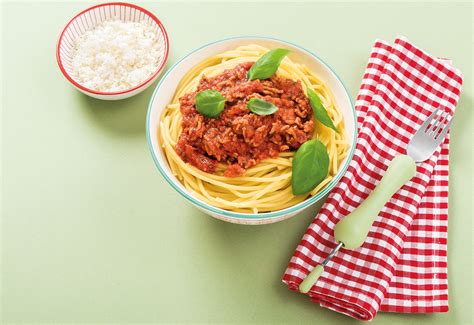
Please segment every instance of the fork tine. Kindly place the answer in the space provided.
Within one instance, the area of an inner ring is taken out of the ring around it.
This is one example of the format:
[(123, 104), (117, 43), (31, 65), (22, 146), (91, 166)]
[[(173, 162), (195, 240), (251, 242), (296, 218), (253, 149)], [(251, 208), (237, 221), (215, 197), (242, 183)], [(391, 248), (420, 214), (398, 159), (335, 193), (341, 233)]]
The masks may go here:
[(436, 115), (439, 110), (440, 109), (435, 109), (435, 110), (425, 121), (422, 125), (421, 124), (420, 130), (424, 130), (422, 131), (427, 132), (431, 122)]
[(447, 115), (445, 112), (438, 109), (440, 112), (439, 114), (430, 126), (430, 127), (427, 131), (431, 136), (431, 134), (435, 134), (438, 132), (437, 130), (443, 123)]
[[(444, 139), (449, 129), (453, 119), (453, 115), (440, 112), (440, 109), (436, 109), (425, 121), (411, 138), (407, 146), (406, 153), (417, 162), (422, 162), (429, 158)], [(437, 117), (435, 126), (430, 125), (436, 117)], [(438, 116), (438, 113), (444, 117)], [(434, 128), (436, 131), (432, 132)]]
[[(443, 128), (440, 134), (435, 133), (434, 138), (442, 141), (446, 135), (449, 130), (451, 124), (454, 118), (455, 117), (451, 117), (451, 118)], [(447, 116), (446, 119), (448, 118)]]

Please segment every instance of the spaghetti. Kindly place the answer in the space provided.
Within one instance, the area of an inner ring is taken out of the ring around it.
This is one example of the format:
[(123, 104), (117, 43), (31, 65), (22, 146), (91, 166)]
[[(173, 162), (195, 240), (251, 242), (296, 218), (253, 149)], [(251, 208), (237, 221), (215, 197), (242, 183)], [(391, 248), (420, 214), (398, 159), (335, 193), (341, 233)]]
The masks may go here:
[(216, 76), (245, 62), (254, 62), (270, 50), (258, 45), (246, 45), (214, 56), (205, 60), (193, 68), (184, 76), (179, 85), (172, 101), (165, 109), (160, 119), (160, 125), (158, 137), (173, 173), (192, 195), (210, 205), (219, 208), (236, 212), (253, 213), (266, 212), (279, 210), (292, 206), (321, 191), (331, 180), (337, 172), (342, 161), (347, 155), (349, 146), (347, 140), (342, 115), (336, 106), (333, 96), (327, 85), (305, 66), (297, 63), (286, 57), (282, 62), (276, 74), (280, 77), (302, 82), (303, 88), (310, 87), (317, 93), (338, 131), (337, 133), (315, 120), (313, 137), (318, 139), (326, 146), (330, 163), (328, 175), (321, 183), (308, 194), (296, 196), (292, 194), (291, 183), (293, 151), (280, 153), (278, 157), (266, 159), (246, 170), (242, 176), (232, 178), (224, 176), (227, 165), (219, 163), (214, 173), (207, 173), (183, 161), (175, 149), (182, 130), (182, 114), (180, 110), (179, 98), (196, 90), (203, 75), (209, 78)]

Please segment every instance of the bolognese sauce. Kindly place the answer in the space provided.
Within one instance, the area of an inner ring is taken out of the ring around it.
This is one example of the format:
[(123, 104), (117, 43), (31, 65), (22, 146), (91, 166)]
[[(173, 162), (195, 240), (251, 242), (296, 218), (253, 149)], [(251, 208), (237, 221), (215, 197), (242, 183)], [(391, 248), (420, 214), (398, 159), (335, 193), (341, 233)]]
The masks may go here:
[[(225, 71), (214, 77), (202, 77), (195, 92), (187, 93), (179, 99), (182, 116), (182, 131), (176, 145), (176, 150), (181, 159), (203, 171), (210, 173), (214, 173), (219, 163), (227, 163), (227, 168), (223, 174), (227, 177), (236, 177), (242, 175), (246, 170), (267, 158), (277, 157), (280, 152), (293, 151), (299, 148), (303, 143), (312, 138), (314, 126), (312, 109), (300, 82), (274, 75), (270, 79), (249, 81), (246, 76), (253, 62), (247, 62), (238, 65), (234, 68)], [(195, 105), (195, 98), (197, 93), (209, 89), (218, 90), (226, 100), (225, 108), (218, 118), (207, 118), (198, 112)], [(258, 98), (273, 104), (279, 108), (274, 114), (261, 116), (253, 113), (248, 109), (246, 104), (252, 98)]]

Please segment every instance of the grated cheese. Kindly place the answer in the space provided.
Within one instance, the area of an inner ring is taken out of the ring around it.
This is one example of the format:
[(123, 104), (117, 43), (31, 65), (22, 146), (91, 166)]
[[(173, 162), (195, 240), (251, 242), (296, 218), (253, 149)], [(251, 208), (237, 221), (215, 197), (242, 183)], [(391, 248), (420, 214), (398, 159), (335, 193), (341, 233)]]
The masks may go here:
[(163, 44), (159, 38), (159, 31), (146, 21), (134, 22), (126, 22), (116, 19), (104, 21), (78, 38), (72, 56), (72, 75), (75, 80), (89, 89), (105, 92), (114, 92), (126, 90), (138, 85), (150, 77), (157, 70), (163, 55)]

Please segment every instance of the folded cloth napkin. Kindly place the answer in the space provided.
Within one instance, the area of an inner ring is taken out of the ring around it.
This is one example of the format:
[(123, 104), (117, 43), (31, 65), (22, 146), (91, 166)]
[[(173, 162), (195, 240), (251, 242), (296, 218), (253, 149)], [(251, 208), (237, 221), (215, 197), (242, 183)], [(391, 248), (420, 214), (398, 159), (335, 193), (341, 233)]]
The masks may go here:
[[(376, 219), (363, 246), (353, 251), (343, 249), (329, 262), (320, 278), (308, 293), (311, 299), (322, 306), (362, 320), (372, 320), (378, 311), (409, 312), (425, 312), (448, 311), (446, 246), (447, 236), (448, 158), (449, 136), (430, 159), (422, 163), (418, 163), (416, 176), (399, 190), (385, 206)], [(462, 74), (447, 60), (435, 58), (411, 44), (407, 39), (399, 37), (392, 45), (382, 41), (375, 41), (356, 102), (359, 133), (354, 156), (344, 176), (331, 193), (317, 216), (307, 230), (289, 263), (283, 279), (291, 290), (298, 291), (299, 285), (315, 266), (321, 263), (336, 246), (333, 231), (336, 223), (358, 206), (373, 190), (394, 156), (406, 153), (406, 147), (411, 137), (434, 109), (439, 107), (452, 114), (458, 101), (462, 82)]]

